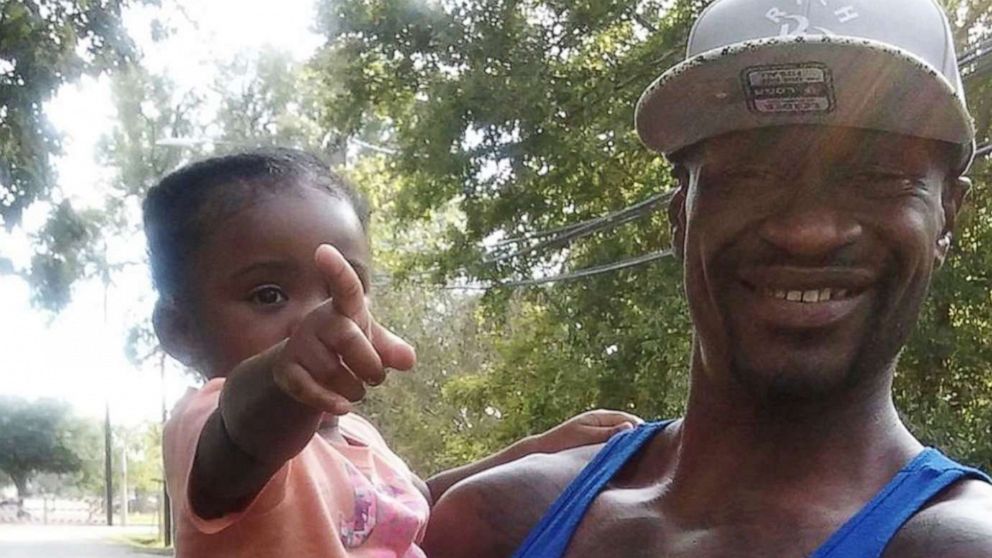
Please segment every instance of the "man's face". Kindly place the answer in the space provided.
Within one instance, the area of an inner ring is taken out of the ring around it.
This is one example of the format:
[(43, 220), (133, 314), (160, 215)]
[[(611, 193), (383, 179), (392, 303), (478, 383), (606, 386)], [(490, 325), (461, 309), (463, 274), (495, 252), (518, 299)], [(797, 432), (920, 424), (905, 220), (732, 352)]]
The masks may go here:
[(934, 268), (946, 251), (949, 227), (964, 191), (946, 187), (947, 165), (938, 144), (920, 139), (845, 128), (794, 126), (737, 133), (705, 141), (687, 161), (688, 183), (676, 238), (684, 251), (686, 288), (706, 370), (730, 370), (732, 379), (760, 396), (814, 397), (867, 381), (883, 381), (914, 324)]

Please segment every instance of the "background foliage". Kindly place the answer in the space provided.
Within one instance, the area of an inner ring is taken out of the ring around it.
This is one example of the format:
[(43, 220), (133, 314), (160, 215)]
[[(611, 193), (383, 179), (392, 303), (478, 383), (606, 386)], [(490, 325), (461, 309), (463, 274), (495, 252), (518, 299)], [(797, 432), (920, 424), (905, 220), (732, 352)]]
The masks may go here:
[(28, 496), (30, 488), (29, 482), (36, 474), (45, 472), (61, 474), (78, 472), (83, 464), (73, 443), (73, 438), (79, 426), (65, 404), (49, 400), (29, 402), (20, 398), (0, 396), (0, 470), (8, 476), (16, 487), (19, 499)]
[(59, 138), (44, 115), (43, 104), (52, 97), (59, 87), (85, 74), (98, 74), (126, 63), (132, 56), (132, 45), (121, 27), (121, 8), (127, 2), (120, 0), (4, 0), (0, 5), (0, 133), (0, 220), (8, 229), (18, 223), (23, 209), (36, 199), (46, 199), (51, 192), (54, 179), (49, 158), (59, 152)]
[[(627, 409), (648, 417), (676, 417), (685, 403), (691, 329), (682, 295), (681, 268), (671, 259), (583, 279), (525, 288), (483, 288), (503, 282), (540, 277), (617, 261), (667, 248), (669, 229), (663, 203), (622, 225), (510, 258), (499, 258), (547, 239), (533, 235), (617, 211), (673, 186), (666, 162), (642, 147), (633, 130), (633, 108), (640, 93), (656, 76), (681, 59), (689, 24), (706, 0), (319, 0), (318, 26), (327, 42), (305, 66), (281, 52), (264, 50), (218, 63), (216, 84), (208, 91), (184, 91), (136, 63), (113, 77), (117, 119), (101, 146), (101, 162), (112, 171), (105, 205), (79, 212), (56, 198), (49, 222), (37, 235), (37, 256), (24, 274), (33, 280), (39, 305), (56, 311), (71, 299), (73, 282), (90, 276), (111, 281), (121, 267), (145, 263), (112, 260), (107, 245), (140, 239), (139, 201), (149, 186), (165, 173), (196, 156), (276, 143), (313, 149), (341, 167), (371, 196), (375, 210), (372, 232), (378, 269), (373, 294), (376, 314), (416, 344), (421, 365), (410, 375), (397, 374), (373, 392), (363, 409), (418, 472), (426, 474), (463, 462), (596, 405)], [(972, 171), (975, 184), (948, 262), (938, 276), (918, 330), (903, 355), (895, 388), (898, 405), (916, 433), (960, 458), (992, 470), (992, 214), (989, 164), (981, 161)], [(961, 52), (991, 38), (992, 1), (948, 0)], [(968, 94), (983, 142), (988, 140), (992, 114), (992, 79), (987, 62), (969, 66)], [(135, 361), (155, 355), (155, 343), (146, 323), (136, 323), (130, 342)], [(21, 206), (44, 195), (52, 177), (44, 177), (17, 202)], [(28, 153), (27, 164), (43, 168), (50, 148)], [(0, 116), (6, 119), (14, 96), (0, 89)], [(6, 50), (0, 52), (0, 88), (5, 74)], [(55, 147), (56, 137), (46, 130), (42, 144)], [(37, 36), (26, 43), (37, 51), (46, 44)], [(116, 18), (118, 4), (106, 4), (107, 17)], [(17, 142), (0, 134), (0, 150)], [(126, 437), (134, 441), (156, 436), (153, 432)], [(54, 85), (32, 95), (42, 100)]]

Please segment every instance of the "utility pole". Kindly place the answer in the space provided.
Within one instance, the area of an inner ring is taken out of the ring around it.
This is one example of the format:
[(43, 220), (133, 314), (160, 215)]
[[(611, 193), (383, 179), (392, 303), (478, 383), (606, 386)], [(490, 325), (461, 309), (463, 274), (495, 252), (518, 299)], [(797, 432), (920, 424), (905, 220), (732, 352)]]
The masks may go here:
[(126, 432), (122, 436), (122, 445), (121, 466), (122, 472), (121, 495), (121, 525), (126, 527), (128, 519), (128, 483), (127, 460), (127, 444), (128, 442)]
[[(162, 508), (163, 530), (163, 545), (168, 548), (172, 545), (172, 526), (171, 503), (167, 489), (165, 480), (164, 463), (162, 469)], [(167, 418), (165, 360), (165, 352), (160, 355), (161, 400), (161, 416), (163, 431)]]
[[(105, 464), (105, 495), (106, 521), (108, 526), (113, 526), (113, 490), (112, 467), (112, 437), (110, 415), (110, 407), (109, 398), (105, 393), (105, 408), (104, 435), (105, 450), (104, 454)], [(105, 268), (103, 274), (103, 323), (105, 332), (108, 326), (108, 305), (109, 273)], [(106, 245), (104, 245), (104, 255), (106, 255)]]
[(112, 467), (112, 450), (111, 446), (112, 442), (109, 399), (105, 403), (104, 441), (105, 445), (105, 494), (106, 522), (108, 526), (113, 526), (113, 490)]

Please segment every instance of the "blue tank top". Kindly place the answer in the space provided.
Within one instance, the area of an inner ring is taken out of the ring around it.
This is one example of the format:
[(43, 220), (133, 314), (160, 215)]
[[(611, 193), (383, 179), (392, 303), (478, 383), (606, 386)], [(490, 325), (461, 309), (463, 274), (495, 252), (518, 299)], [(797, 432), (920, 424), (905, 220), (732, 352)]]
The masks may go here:
[[(964, 478), (973, 478), (992, 483), (992, 479), (980, 471), (958, 464), (932, 448), (926, 448), (912, 460), (856, 514), (838, 530), (810, 558), (878, 558), (901, 526), (929, 500), (943, 489)], [(514, 558), (559, 558), (564, 555), (571, 538), (589, 507), (611, 478), (651, 439), (673, 421), (652, 422), (614, 436), (564, 491), (514, 554)]]

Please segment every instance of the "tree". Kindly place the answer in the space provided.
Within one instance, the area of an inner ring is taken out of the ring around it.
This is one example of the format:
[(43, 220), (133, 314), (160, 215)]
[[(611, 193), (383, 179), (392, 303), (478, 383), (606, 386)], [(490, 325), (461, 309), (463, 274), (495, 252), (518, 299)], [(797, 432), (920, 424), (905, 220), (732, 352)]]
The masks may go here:
[(187, 137), (200, 133), (203, 129), (193, 124), (201, 99), (191, 94), (179, 95), (168, 78), (150, 75), (138, 65), (114, 74), (111, 87), (117, 110), (117, 124), (101, 142), (97, 158), (104, 166), (116, 169), (102, 207), (77, 211), (67, 199), (54, 207), (43, 227), (34, 235), (35, 245), (30, 269), (24, 272), (32, 288), (34, 305), (56, 313), (71, 301), (73, 284), (82, 279), (97, 278), (109, 286), (117, 272), (124, 267), (142, 262), (116, 261), (108, 257), (108, 243), (132, 238), (140, 232), (140, 217), (135, 210), (147, 190), (162, 176), (199, 151), (196, 147), (186, 151), (158, 144), (162, 140)]
[[(71, 419), (69, 423), (67, 441), (69, 449), (79, 459), (79, 467), (72, 471), (47, 472), (34, 475), (31, 484), (32, 491), (70, 498), (102, 498), (105, 487), (104, 454), (102, 424), (92, 419)], [(127, 453), (127, 482), (128, 492), (140, 496), (156, 495), (160, 490), (164, 474), (162, 470), (161, 442), (162, 424), (148, 422), (130, 426), (116, 425), (113, 430), (113, 468), (114, 484), (118, 487), (123, 486), (124, 480), (122, 454)]]
[(8, 230), (19, 222), (22, 211), (32, 202), (46, 197), (54, 183), (49, 157), (59, 152), (59, 137), (44, 115), (43, 106), (61, 86), (85, 74), (94, 75), (117, 68), (128, 62), (132, 55), (132, 45), (121, 27), (121, 10), (125, 0), (7, 0), (0, 5), (0, 104), (0, 220)]
[(71, 284), (81, 276), (107, 275), (107, 267), (104, 255), (101, 250), (104, 215), (97, 210), (77, 211), (67, 199), (56, 206), (43, 227), (34, 235), (35, 249), (30, 268), (26, 275), (33, 292), (32, 302), (38, 307), (58, 310), (65, 306), (71, 299)]
[(325, 131), (318, 119), (320, 109), (313, 82), (307, 74), (305, 66), (293, 60), (288, 53), (267, 48), (244, 54), (233, 60), (219, 64), (214, 90), (222, 100), (215, 120), (219, 134), (218, 139), (222, 148), (243, 148), (274, 145), (299, 148), (326, 154), (337, 163), (343, 163), (341, 138), (332, 132)]
[(41, 400), (32, 403), (20, 398), (5, 396), (0, 396), (0, 469), (10, 477), (16, 487), (19, 500), (28, 495), (32, 476), (39, 472), (68, 473), (78, 471), (82, 462), (71, 448), (72, 419), (66, 404), (50, 400)]
[(37, 474), (32, 481), (32, 493), (52, 494), (67, 498), (98, 498), (102, 495), (104, 487), (104, 457), (102, 424), (95, 419), (87, 418), (73, 418), (68, 427), (67, 441), (70, 451), (78, 457), (81, 466), (76, 470), (69, 472), (50, 472)]
[[(637, 97), (656, 76), (681, 59), (689, 25), (708, 1), (478, 0), (436, 4), (402, 0), (322, 0), (319, 25), (329, 42), (311, 63), (316, 73), (325, 75), (323, 113), (329, 126), (349, 134), (365, 134), (370, 127), (396, 152), (384, 169), (395, 188), (396, 217), (410, 225), (454, 204), (464, 217), (451, 222), (429, 253), (405, 258), (410, 277), (424, 271), (440, 282), (486, 284), (532, 278), (614, 262), (662, 250), (670, 243), (663, 202), (618, 226), (549, 243), (553, 231), (624, 208), (672, 188), (668, 164), (642, 147), (631, 126)], [(675, 416), (683, 406), (691, 331), (681, 294), (681, 269), (671, 260), (532, 289), (493, 288), (485, 295), (480, 329), (489, 335), (496, 355), (480, 374), (451, 378), (442, 388), (449, 403), (474, 416), (499, 415), (488, 440), (505, 441), (543, 427), (592, 405), (629, 408), (649, 417)], [(992, 389), (988, 373), (992, 355), (989, 255), (992, 251), (988, 165), (975, 165), (972, 203), (962, 220), (953, 257), (938, 276), (919, 328), (903, 355), (895, 392), (907, 419), (924, 438), (973, 463), (991, 467)], [(991, 6), (986, 0), (949, 0), (961, 53), (990, 39)], [(965, 64), (968, 93), (982, 142), (987, 142), (992, 121), (992, 58)]]

